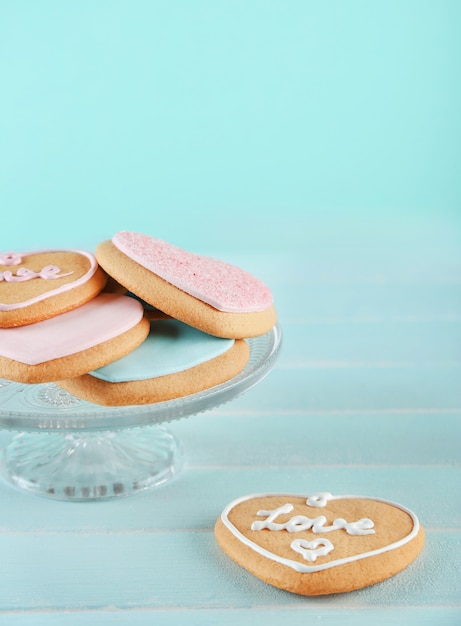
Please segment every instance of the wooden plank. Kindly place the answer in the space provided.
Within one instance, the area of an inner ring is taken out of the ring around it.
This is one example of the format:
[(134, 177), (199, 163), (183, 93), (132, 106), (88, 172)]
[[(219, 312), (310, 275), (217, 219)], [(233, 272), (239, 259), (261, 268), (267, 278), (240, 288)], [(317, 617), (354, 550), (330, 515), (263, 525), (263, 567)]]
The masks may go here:
[[(0, 552), (2, 556), (0, 567), (0, 605), (3, 610), (53, 610), (117, 608), (121, 609), (153, 607), (164, 609), (179, 606), (183, 609), (214, 609), (258, 607), (299, 608), (306, 606), (306, 599), (270, 587), (235, 564), (218, 548), (212, 532), (196, 532), (182, 533), (163, 532), (159, 533), (111, 534), (94, 534), (65, 533), (46, 535), (26, 534), (0, 537)], [(372, 587), (355, 592), (316, 600), (316, 610), (376, 607), (459, 607), (459, 581), (457, 575), (459, 533), (443, 532), (429, 532), (426, 547), (419, 559), (397, 576)]]
[(232, 404), (220, 409), (171, 423), (167, 427), (182, 443), (189, 466), (196, 467), (218, 466), (223, 467), (249, 466), (262, 468), (276, 464), (282, 467), (302, 466), (355, 465), (417, 465), (461, 464), (461, 410), (453, 413), (433, 412), (365, 411), (311, 412), (288, 414), (284, 412), (267, 414), (262, 412), (251, 415), (243, 413), (231, 414)]
[(388, 410), (400, 411), (405, 410), (461, 410), (461, 366), (403, 366), (375, 368), (362, 367), (346, 368), (315, 368), (309, 369), (283, 368), (276, 365), (276, 369), (265, 379), (248, 393), (234, 400), (230, 406), (232, 411), (250, 413), (274, 413), (300, 411), (325, 411), (346, 410), (353, 411)]
[(452, 366), (461, 365), (459, 346), (461, 342), (461, 320), (452, 322), (442, 321), (383, 321), (364, 323), (343, 322), (331, 323), (285, 323), (282, 329), (283, 343), (278, 363), (280, 367), (301, 368), (314, 368), (377, 367), (390, 367), (410, 365), (431, 366)]
[(320, 491), (329, 491), (335, 494), (352, 494), (383, 498), (405, 505), (414, 510), (426, 528), (444, 530), (461, 530), (461, 467), (417, 467), (315, 466), (284, 467), (276, 465), (269, 467), (187, 469), (174, 481), (155, 490), (127, 498), (118, 498), (102, 502), (82, 503), (57, 501), (31, 496), (0, 484), (0, 497), (2, 504), (0, 519), (0, 538), (17, 537), (24, 533), (38, 533), (42, 535), (75, 533), (100, 535), (106, 533), (148, 533), (168, 530), (182, 532), (210, 531), (223, 508), (233, 499), (246, 494), (271, 492), (308, 494)]
[[(459, 464), (461, 460), (459, 445), (461, 437), (461, 411), (450, 412), (350, 411), (279, 413), (229, 413), (231, 404), (220, 409), (170, 423), (168, 428), (181, 442), (188, 467), (271, 467), (275, 462), (279, 467), (365, 465), (379, 466), (388, 465), (446, 465)], [(1, 445), (6, 446), (13, 433), (3, 432), (0, 441)], [(324, 435), (328, 425), (328, 437)], [(45, 433), (36, 437), (47, 437)]]
[(268, 626), (279, 626), (284, 623), (288, 623), (292, 626), (305, 626), (307, 621), (317, 620), (326, 626), (368, 626), (373, 623), (382, 626), (392, 626), (396, 624), (405, 624), (405, 626), (460, 626), (461, 608), (427, 607), (398, 607), (358, 608), (343, 610), (333, 609), (326, 607), (316, 608), (316, 599), (306, 599), (302, 608), (287, 608), (251, 606), (247, 608), (206, 609), (183, 608), (159, 609), (134, 609), (68, 610), (39, 612), (35, 611), (0, 613), (0, 625), (5, 626), (88, 626), (88, 624), (102, 626), (150, 626), (154, 624), (161, 626), (225, 626), (229, 625), (250, 626), (261, 624)]
[[(364, 324), (382, 321), (402, 322), (447, 321), (460, 321), (461, 295), (458, 283), (412, 284), (363, 283), (359, 284), (284, 284), (278, 285), (270, 280), (268, 282), (273, 291), (276, 306), (282, 323), (350, 322)], [(301, 281), (301, 277), (297, 274), (297, 279)]]

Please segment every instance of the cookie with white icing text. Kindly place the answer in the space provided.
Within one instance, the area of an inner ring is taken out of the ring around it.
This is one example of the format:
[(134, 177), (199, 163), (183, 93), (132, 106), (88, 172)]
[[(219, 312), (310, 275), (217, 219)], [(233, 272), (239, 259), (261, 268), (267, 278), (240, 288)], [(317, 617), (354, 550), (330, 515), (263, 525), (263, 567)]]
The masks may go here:
[(84, 304), (101, 292), (106, 282), (107, 276), (99, 266), (94, 255), (88, 252), (79, 250), (45, 250), (34, 252), (20, 253), (12, 252), (0, 253), (0, 328), (8, 328), (37, 322), (68, 311)]
[(149, 331), (149, 320), (145, 317), (142, 304), (129, 296), (102, 293), (79, 307), (53, 317), (31, 324), (9, 328), (0, 328), (0, 378), (30, 384), (56, 381), (63, 378), (78, 376), (126, 355), (144, 341)]
[(251, 274), (236, 266), (220, 260), (195, 254), (148, 235), (122, 231), (97, 246), (95, 253), (98, 262), (113, 279), (140, 298), (174, 318), (215, 336), (227, 338), (247, 338), (261, 335), (272, 329), (276, 322), (276, 313), (271, 292), (267, 286)]
[(226, 554), (244, 568), (268, 584), (301, 595), (322, 595), (353, 591), (380, 582), (402, 571), (418, 556), (424, 545), (424, 531), (415, 514), (404, 506), (381, 499), (358, 496), (335, 496), (326, 492), (309, 495), (261, 494), (249, 495), (233, 501), (224, 510), (215, 525), (215, 535), (218, 543)]
[(151, 314), (150, 333), (143, 343), (128, 355), (94, 371), (76, 378), (58, 381), (58, 385), (75, 396), (94, 403), (109, 406), (149, 404), (179, 398), (205, 390), (227, 381), (242, 371), (249, 359), (249, 347), (243, 339), (227, 339), (215, 337), (171, 318), (163, 319), (156, 313)]

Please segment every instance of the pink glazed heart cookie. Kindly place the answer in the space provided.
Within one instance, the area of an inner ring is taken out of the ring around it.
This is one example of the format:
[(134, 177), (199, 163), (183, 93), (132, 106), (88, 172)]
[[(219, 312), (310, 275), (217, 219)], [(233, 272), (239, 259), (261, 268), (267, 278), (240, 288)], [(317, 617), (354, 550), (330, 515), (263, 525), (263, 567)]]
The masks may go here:
[(144, 316), (144, 311), (141, 303), (127, 296), (102, 293), (78, 308), (39, 322), (13, 328), (0, 328), (0, 377), (18, 382), (29, 383), (53, 382), (60, 379), (79, 376), (89, 371), (107, 364), (126, 355), (144, 341), (149, 332), (149, 322)]
[(215, 524), (215, 535), (220, 546), (227, 555), (254, 575), (271, 585), (300, 595), (321, 595), (352, 591), (384, 580), (400, 572), (418, 556), (424, 545), (424, 531), (415, 514), (405, 507), (388, 501), (359, 496), (334, 496), (326, 491), (312, 496), (263, 494), (251, 495), (237, 499), (227, 506)]
[(46, 250), (37, 252), (21, 253), (9, 252), (0, 254), (0, 328), (7, 328), (29, 324), (49, 318), (82, 305), (98, 294), (104, 288), (107, 276), (99, 266), (94, 255), (88, 252), (76, 250)]
[(98, 245), (95, 253), (97, 260), (110, 276), (140, 298), (174, 318), (212, 335), (225, 338), (246, 338), (261, 335), (269, 331), (276, 324), (276, 313), (271, 292), (262, 282), (247, 272), (235, 266), (217, 259), (197, 255), (150, 236), (121, 230), (113, 238)]

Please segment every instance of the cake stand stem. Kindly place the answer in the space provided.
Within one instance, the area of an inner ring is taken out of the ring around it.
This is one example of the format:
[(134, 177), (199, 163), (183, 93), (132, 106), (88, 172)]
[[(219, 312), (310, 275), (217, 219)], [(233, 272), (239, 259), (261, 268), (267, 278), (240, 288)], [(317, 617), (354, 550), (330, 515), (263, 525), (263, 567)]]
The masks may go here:
[(122, 430), (89, 432), (22, 432), (14, 435), (3, 451), (0, 466), (0, 470), (5, 480), (23, 490), (51, 498), (72, 501), (100, 500), (134, 494), (160, 485), (176, 476), (182, 465), (182, 456), (180, 448), (174, 436), (163, 426), (157, 425)]

